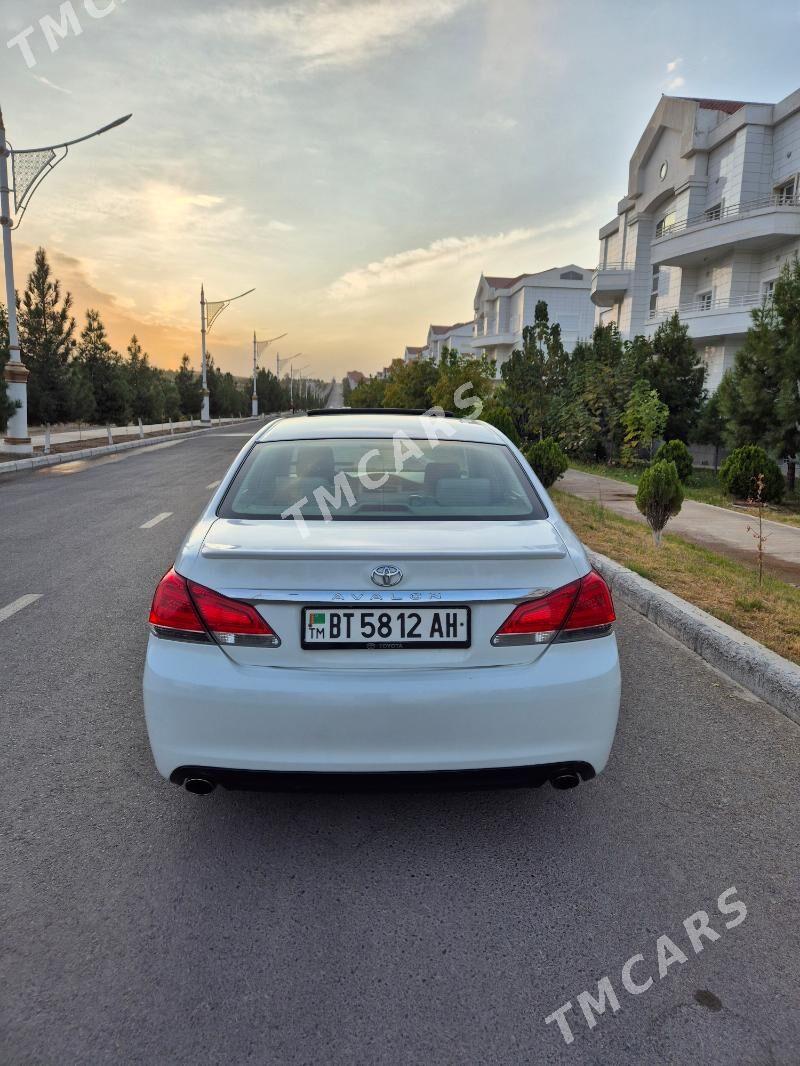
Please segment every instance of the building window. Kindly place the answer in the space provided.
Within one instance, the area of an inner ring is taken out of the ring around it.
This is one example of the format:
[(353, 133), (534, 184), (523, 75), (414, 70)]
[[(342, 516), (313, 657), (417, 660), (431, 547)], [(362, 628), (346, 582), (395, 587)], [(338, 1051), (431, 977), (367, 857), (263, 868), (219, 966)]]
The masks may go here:
[(584, 275), (575, 271), (567, 271), (560, 274), (560, 280), (579, 281), (584, 281)]
[(654, 237), (659, 238), (665, 235), (675, 225), (676, 217), (674, 211), (670, 211), (661, 219), (657, 223)]
[(764, 302), (770, 302), (773, 298), (776, 279), (765, 280), (762, 284), (762, 295)]
[(696, 298), (697, 309), (701, 311), (711, 310), (712, 304), (712, 291), (708, 289), (708, 291), (697, 293)]
[(786, 204), (794, 204), (796, 201), (796, 178), (792, 179), (775, 188), (775, 194), (777, 205)]
[(722, 216), (723, 208), (723, 203), (721, 200), (720, 202), (709, 208), (705, 212), (705, 219), (709, 221), (719, 220)]
[(660, 266), (653, 266), (652, 271), (652, 277), (650, 301), (650, 315), (652, 316), (656, 313), (658, 305), (659, 288), (660, 280)]

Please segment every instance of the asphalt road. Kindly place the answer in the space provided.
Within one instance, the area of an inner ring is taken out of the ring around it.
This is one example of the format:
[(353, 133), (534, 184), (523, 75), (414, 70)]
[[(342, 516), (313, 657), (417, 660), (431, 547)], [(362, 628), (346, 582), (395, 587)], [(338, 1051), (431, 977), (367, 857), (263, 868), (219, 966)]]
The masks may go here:
[[(193, 440), (0, 480), (0, 539), (7, 564), (0, 574), (0, 610), (24, 596), (41, 597), (0, 622), (3, 717), (2, 971), (0, 983), (0, 1061), (4, 1064), (252, 1064), (714, 1063), (782, 1066), (800, 1061), (797, 813), (800, 763), (798, 727), (726, 680), (639, 616), (623, 610), (619, 626), (624, 678), (622, 720), (610, 767), (601, 778), (576, 790), (364, 795), (278, 795), (217, 792), (203, 799), (180, 791), (157, 776), (148, 750), (140, 697), (147, 610), (154, 585), (242, 440), (222, 430)], [(607, 975), (620, 1002), (588, 1029), (577, 997)], [(721, 937), (695, 955), (681, 922), (702, 908)], [(714, 902), (731, 885), (747, 907), (746, 921), (727, 930)], [(686, 955), (659, 979), (655, 950), (663, 933)], [(633, 954), (642, 953), (634, 980), (656, 979), (640, 996), (624, 991), (620, 969)], [(543, 1019), (569, 1000), (573, 1044)]]
[(340, 408), (344, 405), (343, 392), (343, 386), (341, 380), (334, 380), (332, 383), (332, 387), (326, 406), (328, 408)]

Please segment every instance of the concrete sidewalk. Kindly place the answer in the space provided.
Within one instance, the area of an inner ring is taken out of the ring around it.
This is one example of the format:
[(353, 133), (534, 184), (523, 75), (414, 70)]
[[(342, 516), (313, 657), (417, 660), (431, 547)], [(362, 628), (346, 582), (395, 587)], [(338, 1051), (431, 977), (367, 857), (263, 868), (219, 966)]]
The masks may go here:
[[(755, 540), (746, 527), (755, 525), (752, 516), (723, 508), (686, 499), (679, 515), (669, 521), (665, 532), (679, 534), (687, 539), (731, 557), (751, 564), (755, 562)], [(583, 499), (600, 502), (609, 509), (625, 517), (645, 522), (635, 505), (636, 485), (571, 469), (553, 487)], [(765, 520), (764, 529), (767, 534), (765, 568), (771, 574), (795, 584), (800, 584), (800, 527)]]
[[(51, 444), (73, 443), (107, 438), (107, 426), (85, 425), (78, 429), (51, 431)], [(124, 426), (111, 426), (113, 443), (117, 443), (120, 439), (133, 439), (139, 437), (140, 430), (138, 423)], [(159, 432), (170, 433), (170, 422), (143, 424), (142, 429), (143, 434)], [(35, 427), (31, 435), (33, 447), (42, 447), (45, 442), (45, 436), (40, 427)], [(215, 417), (212, 422), (212, 426), (231, 424), (250, 420), (250, 415), (239, 418), (223, 418), (219, 420)], [(189, 430), (207, 428), (203, 426), (198, 417), (189, 423)], [(188, 423), (176, 421), (172, 424), (176, 430), (180, 428), (185, 429)]]

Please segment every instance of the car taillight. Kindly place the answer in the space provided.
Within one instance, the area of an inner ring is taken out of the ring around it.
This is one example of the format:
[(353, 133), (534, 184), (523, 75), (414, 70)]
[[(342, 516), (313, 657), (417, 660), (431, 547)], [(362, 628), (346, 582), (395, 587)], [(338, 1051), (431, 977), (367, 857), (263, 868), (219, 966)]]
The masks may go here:
[(615, 615), (610, 592), (603, 578), (595, 571), (538, 599), (518, 605), (491, 639), (494, 646), (533, 644), (547, 644), (554, 640), (572, 641), (607, 635), (612, 630)]
[(593, 569), (581, 579), (581, 588), (574, 605), (558, 638), (559, 641), (579, 640), (605, 635), (611, 631), (616, 617), (610, 590), (602, 576)]
[(229, 598), (185, 578), (172, 568), (161, 580), (154, 596), (149, 619), (153, 631), (156, 635), (171, 639), (195, 642), (210, 642), (212, 637), (222, 645), (280, 646), (280, 640), (271, 628), (251, 605)]
[(188, 580), (189, 592), (201, 618), (213, 637), (220, 643), (228, 645), (249, 646), (269, 646), (276, 647), (280, 645), (279, 638), (254, 607), (244, 602), (228, 598), (217, 592)]
[(210, 642), (210, 638), (199, 617), (189, 594), (186, 580), (171, 568), (160, 581), (153, 598), (149, 619), (150, 624), (156, 635), (173, 639), (197, 642)]

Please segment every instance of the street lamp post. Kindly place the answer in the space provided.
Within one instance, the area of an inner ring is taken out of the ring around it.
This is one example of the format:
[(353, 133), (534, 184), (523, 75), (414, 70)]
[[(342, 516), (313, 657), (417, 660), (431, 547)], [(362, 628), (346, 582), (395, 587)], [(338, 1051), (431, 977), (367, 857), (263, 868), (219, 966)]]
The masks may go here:
[(210, 395), (207, 383), (207, 354), (206, 343), (207, 335), (218, 316), (233, 302), (255, 291), (253, 288), (235, 297), (220, 301), (207, 301), (204, 292), (204, 285), (201, 284), (201, 296), (200, 300), (201, 314), (201, 360), (202, 394), (201, 423), (206, 426), (210, 426)]
[(256, 333), (254, 330), (253, 341), (253, 383), (252, 406), (251, 414), (255, 419), (258, 415), (257, 376), (258, 364), (258, 360), (269, 345), (286, 336), (286, 333), (270, 339), (261, 342), (257, 341)]
[[(2, 113), (0, 109), (0, 224), (2, 232), (9, 342), (9, 358), (4, 371), (9, 399), (15, 408), (9, 419), (3, 450), (23, 456), (33, 455), (33, 446), (28, 430), (27, 407), (27, 383), (29, 372), (23, 363), (19, 340), (11, 232), (20, 225), (32, 197), (47, 174), (66, 158), (71, 146), (100, 135), (126, 122), (131, 118), (129, 114), (89, 134), (73, 140), (37, 149), (15, 150), (8, 144)], [(12, 165), (15, 219), (12, 219), (10, 196), (9, 159)]]
[(311, 364), (305, 364), (304, 366), (298, 369), (299, 383), (299, 395), (298, 400), (301, 407), (305, 407), (305, 395), (304, 386), (303, 371), (309, 368)]
[[(290, 364), (296, 359), (302, 356), (303, 352), (299, 352), (287, 359), (282, 360), (278, 352), (276, 359), (276, 366), (278, 378), (280, 382), (280, 371), (281, 365), (285, 366)], [(290, 407), (293, 411), (293, 368), (290, 367)]]
[(201, 410), (200, 417), (201, 423), (210, 424), (210, 396), (207, 384), (207, 360), (206, 339), (207, 335), (206, 316), (206, 304), (204, 292), (204, 286), (201, 282), (201, 373), (202, 377), (201, 400)]
[(284, 367), (303, 354), (302, 351), (289, 358), (285, 359), (281, 359), (280, 354), (276, 352), (276, 375), (280, 381), (281, 366)]

